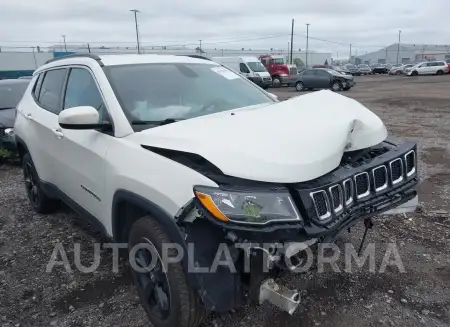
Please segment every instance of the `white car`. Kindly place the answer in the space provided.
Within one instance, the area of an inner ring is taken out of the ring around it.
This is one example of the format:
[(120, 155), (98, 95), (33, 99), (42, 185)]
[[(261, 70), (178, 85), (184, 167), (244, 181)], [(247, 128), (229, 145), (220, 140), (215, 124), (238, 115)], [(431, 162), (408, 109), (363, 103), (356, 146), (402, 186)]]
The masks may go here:
[(431, 61), (427, 62), (423, 62), (416, 65), (411, 68), (407, 71), (406, 75), (410, 76), (425, 75), (441, 75), (445, 74), (449, 72), (449, 70), (448, 66), (445, 61)]
[(274, 280), (281, 271), (297, 271), (309, 246), (315, 251), (318, 242), (332, 242), (339, 233), (364, 220), (368, 229), (373, 214), (394, 213), (413, 210), (417, 202), (416, 187), (418, 180), (415, 142), (399, 144), (388, 141), (385, 125), (377, 116), (358, 102), (330, 91), (320, 91), (281, 102), (242, 76), (210, 60), (185, 56), (155, 55), (96, 55), (80, 54), (54, 59), (37, 69), (19, 105), (15, 126), (16, 140), (24, 172), (26, 192), (34, 211), (46, 213), (56, 210), (61, 199), (108, 237), (120, 243), (127, 242), (133, 278), (144, 309), (154, 326), (193, 327), (202, 322), (209, 311), (228, 311), (249, 301), (259, 303), (267, 301), (292, 314), (300, 302), (299, 292), (277, 285)]

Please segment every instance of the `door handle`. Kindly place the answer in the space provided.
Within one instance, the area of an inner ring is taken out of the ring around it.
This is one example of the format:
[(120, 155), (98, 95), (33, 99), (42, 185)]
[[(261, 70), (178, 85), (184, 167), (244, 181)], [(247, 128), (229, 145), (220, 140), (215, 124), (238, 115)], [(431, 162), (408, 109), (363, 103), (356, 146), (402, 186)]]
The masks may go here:
[(26, 119), (30, 120), (34, 120), (32, 115), (30, 114), (32, 113), (26, 113), (25, 115)]
[(62, 139), (64, 136), (64, 134), (60, 128), (56, 128), (58, 129), (52, 129), (53, 134), (54, 134), (57, 139)]

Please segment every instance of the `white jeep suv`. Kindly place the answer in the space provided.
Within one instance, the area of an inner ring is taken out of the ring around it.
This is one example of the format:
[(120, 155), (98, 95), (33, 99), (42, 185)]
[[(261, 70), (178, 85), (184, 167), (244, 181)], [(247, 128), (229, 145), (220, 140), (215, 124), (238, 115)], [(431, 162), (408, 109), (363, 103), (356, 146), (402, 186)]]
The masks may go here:
[[(299, 293), (276, 284), (273, 280), (285, 272), (293, 272), (302, 264), (306, 247), (315, 251), (319, 243), (333, 241), (339, 233), (364, 219), (367, 228), (371, 227), (373, 215), (412, 209), (417, 202), (416, 187), (418, 180), (415, 142), (396, 144), (388, 140), (385, 126), (377, 116), (356, 101), (330, 91), (316, 92), (282, 102), (238, 74), (206, 58), (158, 55), (96, 55), (80, 54), (52, 60), (36, 70), (19, 106), (15, 126), (16, 141), (23, 166), (26, 190), (32, 207), (38, 212), (45, 213), (56, 209), (61, 200), (115, 241), (128, 244), (130, 263), (134, 261), (139, 269), (131, 270), (143, 306), (154, 326), (194, 326), (199, 325), (209, 311), (227, 311), (249, 301), (256, 303), (267, 301), (292, 314), (299, 304)], [(216, 265), (218, 249), (229, 254), (225, 265)]]

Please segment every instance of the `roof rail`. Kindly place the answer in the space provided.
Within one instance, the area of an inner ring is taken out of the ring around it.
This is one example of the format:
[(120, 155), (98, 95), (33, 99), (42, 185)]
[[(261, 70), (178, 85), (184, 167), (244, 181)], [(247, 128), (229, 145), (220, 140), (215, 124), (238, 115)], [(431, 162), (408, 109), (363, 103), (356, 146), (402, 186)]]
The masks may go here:
[(198, 55), (177, 55), (180, 56), (185, 56), (193, 58), (202, 59), (206, 60), (211, 61), (211, 59), (204, 56)]
[(76, 54), (71, 54), (53, 58), (49, 60), (48, 60), (44, 63), (46, 64), (60, 60), (64, 59), (77, 58), (81, 57), (90, 58), (96, 60), (99, 64), (99, 65), (103, 67), (104, 65), (101, 60), (101, 58), (97, 55), (89, 53), (74, 53)]

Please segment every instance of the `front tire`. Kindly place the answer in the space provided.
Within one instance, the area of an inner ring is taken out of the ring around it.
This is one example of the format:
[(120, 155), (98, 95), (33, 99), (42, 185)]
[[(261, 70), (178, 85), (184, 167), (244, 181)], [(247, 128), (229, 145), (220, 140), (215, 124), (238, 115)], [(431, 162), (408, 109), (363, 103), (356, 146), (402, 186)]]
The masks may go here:
[[(146, 216), (136, 221), (131, 228), (129, 238), (129, 255), (131, 260), (132, 254), (136, 262), (139, 267), (149, 265), (152, 261), (153, 256), (155, 256), (156, 264), (153, 269), (143, 273), (131, 268), (132, 275), (143, 307), (146, 312), (149, 319), (155, 327), (195, 327), (202, 323), (207, 317), (207, 311), (202, 307), (200, 298), (188, 284), (186, 276), (180, 263), (173, 263), (169, 265), (167, 271), (162, 263), (161, 256), (163, 244), (173, 243), (161, 224), (147, 215)], [(133, 253), (132, 248), (138, 244), (145, 244), (157, 251), (151, 252), (143, 248)], [(174, 249), (169, 249), (169, 256), (177, 253)], [(141, 258), (146, 258), (150, 260), (147, 261)], [(142, 264), (143, 260), (147, 262)]]
[(342, 84), (340, 82), (336, 81), (335, 80), (331, 86), (331, 90), (335, 92), (341, 91), (342, 89)]
[(279, 76), (276, 76), (272, 78), (272, 83), (273, 87), (277, 88), (281, 87), (282, 84), (281, 79)]
[(53, 212), (58, 208), (59, 202), (57, 199), (53, 199), (48, 196), (43, 190), (41, 186), (41, 182), (33, 162), (29, 153), (26, 153), (22, 159), (22, 166), (26, 190), (29, 201), (32, 207), (35, 212), (44, 214)]
[(418, 76), (418, 72), (417, 71), (413, 71), (411, 74), (411, 76)]

